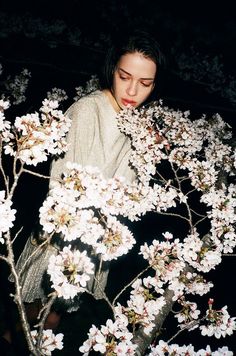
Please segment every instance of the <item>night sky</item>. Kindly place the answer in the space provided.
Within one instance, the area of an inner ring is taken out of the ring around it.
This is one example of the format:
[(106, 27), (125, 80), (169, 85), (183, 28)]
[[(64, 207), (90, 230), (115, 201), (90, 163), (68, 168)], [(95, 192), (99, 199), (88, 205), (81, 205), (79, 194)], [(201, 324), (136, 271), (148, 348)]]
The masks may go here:
[[(206, 87), (189, 82), (182, 83), (178, 75), (177, 56), (184, 52), (188, 55), (192, 47), (202, 55), (218, 56), (224, 67), (225, 75), (236, 76), (235, 64), (236, 60), (236, 22), (232, 2), (191, 1), (171, 1), (117, 0), (85, 1), (80, 0), (60, 1), (51, 0), (31, 1), (2, 0), (0, 8), (0, 19), (1, 33), (0, 42), (1, 46), (0, 59), (11, 71), (24, 66), (30, 69), (34, 75), (32, 87), (42, 88), (42, 94), (50, 87), (55, 85), (71, 89), (95, 74), (97, 66), (101, 64), (106, 49), (109, 45), (109, 37), (113, 32), (122, 30), (123, 26), (129, 24), (148, 26), (154, 31), (168, 59), (169, 66), (164, 87), (161, 96), (168, 99), (167, 104), (175, 106), (176, 100), (181, 109), (181, 101), (184, 109), (193, 109), (203, 113), (212, 107), (212, 112), (216, 111), (227, 115), (232, 122), (235, 106), (229, 101), (222, 99), (218, 94), (214, 96), (208, 95)], [(35, 35), (34, 30), (38, 26), (39, 20), (46, 29), (60, 22), (64, 28), (61, 32), (45, 34), (39, 28)], [(77, 38), (73, 42), (71, 38), (76, 34)], [(195, 106), (191, 104), (194, 100)]]

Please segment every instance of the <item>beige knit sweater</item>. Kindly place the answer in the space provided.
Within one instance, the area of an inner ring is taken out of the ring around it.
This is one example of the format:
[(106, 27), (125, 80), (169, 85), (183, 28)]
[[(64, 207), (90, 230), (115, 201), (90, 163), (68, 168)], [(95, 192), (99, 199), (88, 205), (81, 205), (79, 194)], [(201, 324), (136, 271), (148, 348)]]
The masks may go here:
[[(52, 163), (51, 170), (51, 176), (54, 178), (59, 178), (62, 172), (65, 171), (65, 165), (67, 161), (75, 162), (84, 166), (89, 165), (98, 167), (106, 179), (116, 175), (125, 177), (130, 182), (135, 179), (135, 174), (129, 165), (129, 159), (131, 151), (130, 139), (118, 130), (117, 124), (116, 113), (105, 93), (98, 90), (76, 102), (68, 109), (66, 114), (72, 119), (72, 125), (68, 134), (67, 139), (69, 146), (68, 152), (63, 157), (56, 160)], [(43, 283), (46, 273), (49, 257), (58, 251), (52, 245), (39, 250), (29, 261), (25, 266), (25, 262), (35, 251), (36, 247), (29, 238), (19, 259), (17, 265), (17, 269), (21, 274), (22, 295), (25, 302), (31, 302), (36, 299), (40, 299), (44, 300), (47, 293), (44, 288)], [(100, 286), (95, 293), (99, 299), (101, 290), (105, 289), (107, 279), (108, 269), (105, 268), (101, 277)], [(75, 301), (74, 305), (69, 305), (68, 311), (75, 311), (78, 307)], [(94, 288), (90, 282), (90, 289)]]

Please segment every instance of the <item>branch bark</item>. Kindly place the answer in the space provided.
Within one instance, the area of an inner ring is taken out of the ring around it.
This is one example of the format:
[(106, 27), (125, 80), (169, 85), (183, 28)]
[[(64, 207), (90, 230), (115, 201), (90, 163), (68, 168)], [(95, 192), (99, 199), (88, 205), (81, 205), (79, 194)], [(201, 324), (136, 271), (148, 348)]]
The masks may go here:
[(154, 322), (155, 326), (152, 331), (148, 335), (143, 332), (144, 328), (139, 328), (134, 334), (134, 338), (133, 336), (132, 342), (137, 345), (136, 352), (135, 350), (135, 355), (138, 356), (145, 355), (145, 353), (148, 347), (149, 347), (161, 328), (166, 318), (172, 309), (172, 307), (174, 303), (173, 299), (174, 293), (173, 291), (167, 288), (164, 294), (165, 299), (166, 303), (163, 307), (158, 315), (156, 315)]

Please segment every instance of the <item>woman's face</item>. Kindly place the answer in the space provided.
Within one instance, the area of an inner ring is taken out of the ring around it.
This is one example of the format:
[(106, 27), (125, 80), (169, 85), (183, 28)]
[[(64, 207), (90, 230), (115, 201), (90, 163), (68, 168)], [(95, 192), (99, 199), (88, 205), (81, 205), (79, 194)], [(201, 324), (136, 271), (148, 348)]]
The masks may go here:
[(145, 57), (140, 52), (135, 52), (133, 53), (128, 53), (122, 56), (118, 62), (114, 73), (113, 80), (112, 93), (120, 109), (122, 109), (129, 105), (136, 107), (140, 106), (150, 95), (154, 87), (154, 82), (157, 70), (156, 65), (152, 59)]

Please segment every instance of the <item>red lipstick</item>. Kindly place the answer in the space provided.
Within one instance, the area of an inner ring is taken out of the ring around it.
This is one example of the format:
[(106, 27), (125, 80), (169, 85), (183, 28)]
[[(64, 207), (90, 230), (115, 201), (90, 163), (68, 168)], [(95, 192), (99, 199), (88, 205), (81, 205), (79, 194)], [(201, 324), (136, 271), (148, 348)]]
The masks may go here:
[(135, 101), (123, 98), (122, 97), (121, 101), (123, 105), (127, 106), (128, 105), (135, 106), (137, 103)]

